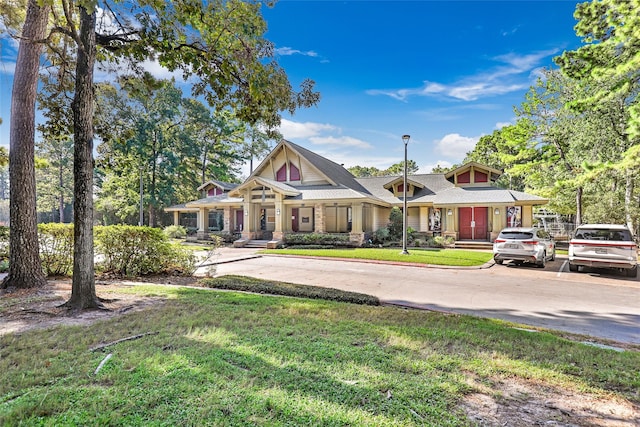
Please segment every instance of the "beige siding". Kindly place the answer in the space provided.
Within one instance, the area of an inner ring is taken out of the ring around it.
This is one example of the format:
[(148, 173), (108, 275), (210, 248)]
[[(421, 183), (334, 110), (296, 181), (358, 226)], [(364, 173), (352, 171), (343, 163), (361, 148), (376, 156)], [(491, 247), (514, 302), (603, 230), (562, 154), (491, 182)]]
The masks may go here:
[[(299, 224), (298, 222), (299, 231), (304, 232), (313, 232), (313, 208), (306, 207), (299, 209)], [(308, 218), (308, 221), (303, 220)]]
[(373, 226), (374, 230), (387, 226), (389, 222), (390, 208), (376, 207), (375, 208), (374, 222)]
[(420, 228), (420, 221), (419, 208), (415, 208), (409, 207), (407, 211), (408, 215), (407, 216), (407, 226), (412, 228), (415, 230), (419, 230)]
[(344, 206), (326, 206), (325, 209), (325, 220), (326, 232), (332, 233), (333, 232), (338, 232), (343, 233), (348, 231), (348, 207)]

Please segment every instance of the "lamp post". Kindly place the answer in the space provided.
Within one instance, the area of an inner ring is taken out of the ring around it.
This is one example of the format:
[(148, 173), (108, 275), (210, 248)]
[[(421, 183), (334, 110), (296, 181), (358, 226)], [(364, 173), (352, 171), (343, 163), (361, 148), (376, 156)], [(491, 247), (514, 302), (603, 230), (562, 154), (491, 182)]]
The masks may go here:
[(407, 148), (410, 137), (410, 135), (403, 135), (402, 138), (404, 145), (404, 168), (403, 191), (403, 246), (401, 254), (408, 255), (409, 253), (407, 250)]

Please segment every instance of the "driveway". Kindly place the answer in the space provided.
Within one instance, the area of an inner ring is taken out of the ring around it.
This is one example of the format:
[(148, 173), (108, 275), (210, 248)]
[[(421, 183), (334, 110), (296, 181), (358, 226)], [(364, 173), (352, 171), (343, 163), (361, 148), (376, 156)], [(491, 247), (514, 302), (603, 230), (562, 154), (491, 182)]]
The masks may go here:
[(632, 279), (614, 272), (596, 271), (585, 273), (569, 273), (565, 256), (548, 263), (545, 269), (523, 266), (494, 265), (488, 268), (445, 268), (392, 265), (322, 259), (315, 259), (265, 255), (258, 257), (246, 249), (241, 253), (229, 248), (222, 250), (215, 268), (215, 276), (234, 274), (279, 281), (334, 288), (377, 296), (383, 302), (419, 308), (501, 319), (525, 325), (546, 328), (632, 344), (640, 344), (640, 282), (637, 277)]

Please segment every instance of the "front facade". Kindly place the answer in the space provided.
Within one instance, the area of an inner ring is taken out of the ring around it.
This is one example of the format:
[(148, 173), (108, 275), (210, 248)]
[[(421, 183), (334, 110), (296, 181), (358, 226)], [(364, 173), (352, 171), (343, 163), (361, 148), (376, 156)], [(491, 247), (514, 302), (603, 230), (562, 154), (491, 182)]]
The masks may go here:
[[(353, 242), (361, 245), (367, 235), (388, 224), (390, 211), (395, 206), (403, 208), (403, 176), (356, 178), (342, 166), (296, 144), (283, 139), (247, 179), (239, 186), (212, 180), (198, 189), (204, 192), (202, 199), (165, 209), (174, 213), (174, 224), (195, 224), (199, 237), (206, 237), (212, 231), (239, 233), (242, 241), (257, 239), (281, 241), (287, 233), (348, 233)], [(407, 178), (407, 214), (408, 226), (425, 235), (451, 236), (456, 240), (492, 241), (502, 228), (509, 226), (531, 226), (533, 222), (533, 206), (547, 204), (547, 200), (531, 194), (495, 187), (494, 182), (502, 172), (472, 161), (446, 174), (416, 174)]]

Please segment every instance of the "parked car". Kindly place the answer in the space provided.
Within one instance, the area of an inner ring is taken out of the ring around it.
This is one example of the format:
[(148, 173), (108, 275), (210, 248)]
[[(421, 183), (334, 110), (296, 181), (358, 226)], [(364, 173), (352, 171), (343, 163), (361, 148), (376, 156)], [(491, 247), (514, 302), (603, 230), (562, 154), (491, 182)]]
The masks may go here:
[(512, 260), (515, 264), (528, 263), (534, 263), (539, 267), (544, 268), (547, 260), (555, 260), (555, 242), (552, 236), (546, 231), (542, 229), (534, 227), (517, 227), (503, 229), (495, 240), (493, 246), (493, 256), (496, 263), (501, 265), (505, 261)]
[(582, 267), (589, 267), (618, 269), (626, 273), (627, 277), (636, 277), (637, 271), (638, 248), (628, 227), (623, 225), (607, 224), (586, 224), (578, 227), (569, 244), (569, 271), (577, 272)]

